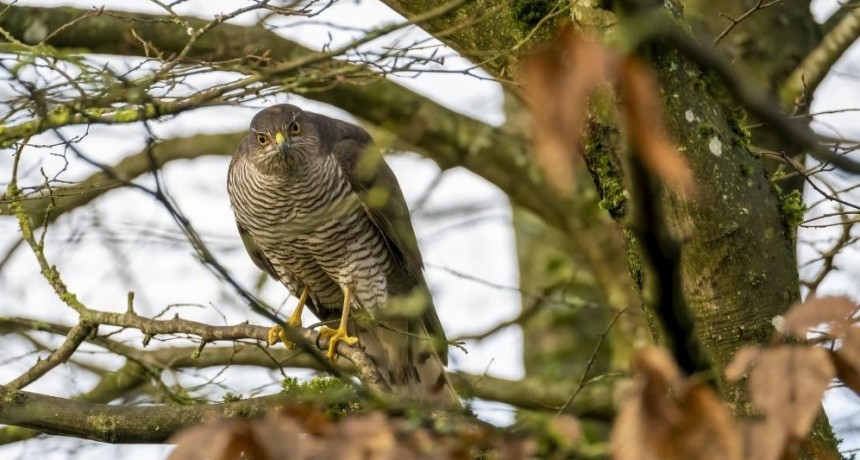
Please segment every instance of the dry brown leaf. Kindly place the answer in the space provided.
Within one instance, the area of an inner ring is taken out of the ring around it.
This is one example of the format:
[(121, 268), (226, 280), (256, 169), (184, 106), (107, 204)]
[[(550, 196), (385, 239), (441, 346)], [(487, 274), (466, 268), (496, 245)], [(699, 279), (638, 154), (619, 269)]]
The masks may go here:
[(685, 379), (674, 360), (665, 350), (655, 347), (646, 347), (636, 351), (633, 357), (631, 366), (634, 372), (647, 378), (648, 382), (653, 382), (653, 386), (666, 387), (678, 387), (684, 384)]
[(259, 460), (266, 459), (303, 459), (309, 457), (312, 445), (303, 441), (306, 436), (306, 429), (291, 417), (284, 417), (275, 410), (260, 421), (252, 422), (256, 441), (265, 453), (267, 457), (255, 457)]
[(561, 191), (568, 192), (573, 190), (574, 171), (580, 147), (588, 97), (609, 77), (612, 58), (604, 47), (583, 37), (567, 27), (545, 48), (534, 55), (526, 64), (522, 84), (527, 96), (533, 119), (533, 134), (538, 161), (551, 183)]
[[(438, 431), (415, 427), (415, 421), (379, 412), (364, 414), (351, 414), (338, 421), (329, 420), (318, 406), (297, 406), (275, 409), (262, 420), (220, 419), (187, 429), (173, 436), (168, 442), (176, 443), (177, 447), (169, 458), (173, 460), (222, 460), (242, 458), (261, 460), (273, 459), (282, 460), (395, 460), (407, 458), (420, 458), (424, 460), (443, 460), (475, 457), (476, 453), (501, 460), (518, 460), (532, 458), (537, 446), (532, 438), (509, 440), (491, 427), (464, 419), (450, 419), (442, 424), (447, 429)], [(435, 423), (442, 418), (432, 417)]]
[(829, 334), (835, 337), (842, 337), (852, 325), (853, 317), (857, 312), (857, 303), (845, 296), (829, 296), (827, 297), (812, 297), (803, 302), (793, 305), (786, 314), (783, 326), (787, 332), (800, 339), (805, 339), (809, 329), (825, 323), (829, 329)]
[(688, 391), (686, 397), (679, 401), (683, 416), (676, 428), (670, 442), (666, 443), (666, 452), (662, 458), (690, 459), (695, 458), (701, 460), (719, 460), (740, 459), (742, 450), (733, 420), (728, 409), (718, 398), (711, 388), (701, 384), (693, 387)]
[(841, 348), (831, 355), (834, 364), (837, 370), (837, 376), (844, 384), (860, 396), (860, 328), (851, 328), (845, 336), (842, 342)]
[(825, 349), (795, 346), (781, 346), (765, 350), (754, 363), (749, 373), (748, 386), (751, 400), (763, 411), (767, 418), (779, 421), (790, 438), (801, 439), (805, 438), (813, 421), (819, 410), (823, 394), (830, 382), (836, 375), (836, 371)]
[(690, 196), (694, 191), (694, 178), (686, 158), (679, 153), (676, 147), (667, 134), (662, 113), (661, 93), (654, 73), (648, 65), (640, 59), (631, 56), (624, 59), (621, 64), (619, 77), (622, 108), (626, 116), (626, 127), (635, 146), (634, 151), (639, 155), (643, 165), (651, 172), (657, 175), (669, 189), (682, 196)]
[(328, 436), (334, 436), (337, 429), (336, 424), (318, 407), (314, 405), (291, 405), (278, 408), (273, 411), (271, 415), (273, 417), (289, 418), (300, 422), (304, 432), (323, 437)]
[(321, 450), (313, 458), (347, 460), (377, 460), (403, 458), (403, 453), (395, 456), (395, 451), (398, 446), (394, 435), (385, 415), (379, 411), (366, 416), (351, 417), (340, 423), (338, 433), (335, 438), (338, 442), (330, 442), (320, 443)]
[(562, 446), (571, 446), (577, 444), (582, 439), (582, 426), (578, 419), (572, 416), (564, 414), (560, 414), (550, 419), (548, 429), (550, 435)]
[(737, 350), (730, 363), (726, 366), (725, 371), (726, 378), (731, 381), (736, 381), (746, 374), (753, 362), (758, 359), (762, 352), (762, 348), (755, 346), (744, 346)]
[(676, 460), (693, 458), (708, 460), (733, 460), (740, 459), (741, 450), (737, 432), (727, 409), (718, 399), (711, 388), (701, 385), (691, 386), (665, 351), (651, 347), (635, 354), (633, 365), (635, 373), (634, 386), (627, 400), (622, 406), (614, 424), (610, 442), (611, 449), (616, 460)]
[(852, 366), (856, 369), (860, 370), (860, 328), (851, 328), (844, 337), (841, 348), (837, 352), (846, 362), (848, 364)]
[[(168, 458), (172, 460), (230, 460), (238, 458), (248, 458), (263, 459), (270, 458), (264, 447), (257, 440), (253, 424), (247, 420), (217, 419), (205, 424), (187, 429), (170, 438), (169, 443), (177, 444), (177, 446)], [(289, 440), (284, 437), (280, 437), (284, 443)], [(284, 458), (297, 458), (295, 457), (280, 457)]]
[(774, 419), (767, 418), (759, 420), (746, 420), (741, 427), (741, 435), (743, 439), (743, 443), (744, 453), (743, 458), (746, 460), (777, 460), (782, 458), (788, 440), (786, 432), (778, 421)]

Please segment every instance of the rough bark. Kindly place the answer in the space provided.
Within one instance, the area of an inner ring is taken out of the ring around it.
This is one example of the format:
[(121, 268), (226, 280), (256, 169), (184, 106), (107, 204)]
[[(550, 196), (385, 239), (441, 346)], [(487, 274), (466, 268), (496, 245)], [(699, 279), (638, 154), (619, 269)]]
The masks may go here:
[[(754, 11), (758, 0), (731, 0), (719, 2), (712, 2), (705, 0), (686, 0), (684, 13), (689, 22), (706, 41), (712, 41), (723, 35), (716, 44), (716, 49), (723, 54), (742, 72), (777, 97), (803, 60), (816, 46), (821, 38), (820, 28), (811, 13), (809, 0), (788, 0), (764, 9)], [(751, 144), (762, 149), (783, 152), (803, 163), (803, 152), (793, 145), (765, 130), (755, 130), (750, 133)], [(834, 446), (834, 433), (824, 413), (814, 424), (812, 438), (826, 446)], [(798, 100), (799, 91), (789, 98), (781, 98), (783, 103), (794, 111), (806, 112), (810, 106), (817, 82), (807, 88), (811, 91)], [(804, 177), (797, 175), (783, 180), (779, 184), (784, 193), (793, 190), (803, 191)], [(727, 33), (723, 33), (730, 24), (722, 15), (737, 19), (754, 9)], [(765, 169), (771, 174), (785, 165), (764, 161)], [(797, 291), (797, 297), (792, 297), (781, 305), (787, 306), (800, 296)], [(793, 275), (787, 281), (793, 284), (796, 279)]]
[[(756, 6), (758, 0), (734, 0), (715, 2), (704, 0), (688, 0), (683, 2), (685, 18), (706, 43), (711, 43), (732, 24), (724, 16), (736, 19), (744, 18), (717, 42), (715, 49), (727, 58), (738, 70), (777, 97), (791, 74), (821, 39), (819, 27), (812, 16), (808, 0), (788, 0), (743, 16)], [(752, 144), (758, 148), (785, 153), (803, 164), (802, 151), (766, 130), (756, 129), (751, 132)], [(783, 101), (788, 109), (800, 113), (805, 113), (811, 105), (812, 94), (804, 95), (798, 93), (799, 99), (792, 98)], [(779, 185), (786, 191), (803, 189), (803, 178), (794, 174), (782, 180)], [(784, 163), (765, 159), (766, 170), (771, 174), (779, 169), (786, 170)], [(751, 119), (747, 124), (757, 124), (759, 120)]]
[[(558, 13), (555, 9), (561, 3), (544, 0), (521, 0), (513, 1), (480, 0), (467, 3), (450, 14), (429, 21), (421, 26), (444, 43), (457, 50), (460, 54), (489, 72), (505, 86), (516, 87), (515, 79), (522, 63), (520, 58), (532, 47), (550, 37), (559, 17), (565, 19), (568, 15)], [(381, 0), (404, 17), (414, 17), (428, 11), (436, 5), (435, 0)]]

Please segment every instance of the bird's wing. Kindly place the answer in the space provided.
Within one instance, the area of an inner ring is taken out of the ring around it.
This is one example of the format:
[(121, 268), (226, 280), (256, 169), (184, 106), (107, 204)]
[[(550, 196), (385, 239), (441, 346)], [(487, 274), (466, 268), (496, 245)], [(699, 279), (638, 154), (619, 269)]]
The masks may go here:
[(275, 279), (279, 279), (275, 269), (269, 260), (263, 253), (262, 249), (257, 245), (253, 237), (242, 225), (237, 222), (237, 225), (241, 239), (245, 248), (253, 262), (262, 270)]
[(371, 220), (380, 230), (394, 258), (408, 276), (413, 288), (423, 281), (423, 261), (411, 222), (409, 211), (395, 175), (384, 160), (381, 152), (372, 146), (369, 136), (364, 139), (347, 137), (332, 145), (332, 152), (349, 179), (353, 189), (361, 198), (365, 209)]
[[(347, 134), (340, 137), (332, 146), (332, 153), (347, 176), (354, 191), (361, 197), (364, 207), (372, 222), (379, 228), (392, 255), (408, 278), (409, 290), (420, 289), (420, 294), (426, 296), (427, 303), (422, 315), (424, 326), (430, 334), (438, 340), (445, 341), (445, 333), (435, 308), (423, 275), (423, 262), (406, 202), (395, 175), (384, 159), (381, 151), (373, 145), (371, 138), (364, 130), (356, 126), (344, 123), (341, 127)], [(443, 362), (447, 362), (447, 347), (439, 346), (437, 351)]]

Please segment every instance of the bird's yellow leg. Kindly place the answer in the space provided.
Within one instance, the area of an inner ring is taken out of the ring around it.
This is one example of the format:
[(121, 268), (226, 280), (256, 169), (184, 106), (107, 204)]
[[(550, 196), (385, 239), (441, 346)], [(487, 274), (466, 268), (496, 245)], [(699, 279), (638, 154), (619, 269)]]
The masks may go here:
[[(286, 323), (292, 327), (299, 327), (302, 325), (301, 318), (302, 312), (309, 295), (309, 289), (305, 286), (299, 299), (297, 306)], [(295, 344), (289, 340), (283, 328), (279, 325), (274, 325), (268, 332), (267, 342), (270, 346), (276, 344), (279, 340), (283, 342), (287, 348), (292, 348)]]
[(343, 341), (350, 345), (354, 345), (358, 342), (358, 338), (348, 336), (347, 329), (347, 323), (350, 309), (351, 291), (349, 287), (344, 287), (344, 300), (341, 319), (338, 329), (334, 329), (324, 326), (319, 330), (320, 336), (330, 336), (327, 356), (330, 361), (334, 362), (337, 356), (335, 350), (338, 342)]

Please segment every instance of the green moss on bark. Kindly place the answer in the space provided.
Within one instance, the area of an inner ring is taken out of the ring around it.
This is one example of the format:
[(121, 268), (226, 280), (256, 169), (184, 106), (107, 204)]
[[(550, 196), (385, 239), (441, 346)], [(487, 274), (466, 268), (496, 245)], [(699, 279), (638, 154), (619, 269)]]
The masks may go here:
[(620, 221), (624, 219), (627, 211), (627, 193), (622, 174), (620, 160), (614, 153), (618, 151), (619, 145), (619, 131), (613, 126), (607, 125), (592, 119), (586, 125), (586, 138), (583, 151), (585, 160), (592, 178), (598, 191), (600, 208), (606, 210), (613, 219)]
[(541, 20), (545, 18), (552, 10), (557, 1), (545, 0), (513, 0), (510, 5), (510, 10), (514, 20), (524, 28), (533, 28), (539, 25)]

